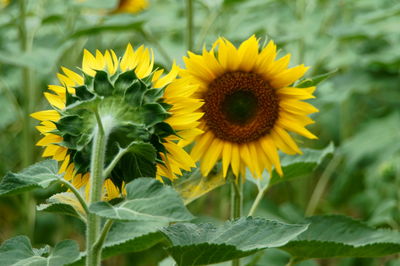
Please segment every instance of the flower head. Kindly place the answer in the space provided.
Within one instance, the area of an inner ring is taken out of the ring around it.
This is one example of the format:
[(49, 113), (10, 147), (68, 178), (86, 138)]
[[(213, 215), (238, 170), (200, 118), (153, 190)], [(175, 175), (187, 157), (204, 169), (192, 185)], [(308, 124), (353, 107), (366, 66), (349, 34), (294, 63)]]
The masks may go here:
[(314, 122), (307, 116), (319, 110), (302, 100), (314, 98), (313, 93), (316, 87), (302, 88), (291, 87), (294, 82), (304, 75), (308, 68), (303, 65), (288, 68), (290, 54), (276, 60), (277, 52), (275, 43), (271, 40), (267, 46), (259, 50), (259, 42), (253, 35), (237, 48), (228, 40), (221, 38), (215, 42), (213, 48), (209, 52), (204, 48), (202, 54), (198, 55), (190, 52), (183, 58), (187, 68), (182, 71), (182, 79), (197, 86), (196, 97), (204, 102), (202, 109), (204, 114), (199, 127), (205, 132), (191, 140), (196, 142), (190, 154), (196, 160), (201, 160), (201, 168), (203, 175), (207, 175), (218, 160), (222, 158), (223, 173), (225, 177), (230, 166), (235, 175), (244, 174), (246, 166), (254, 176), (260, 177), (265, 168), (271, 173), (273, 166), (280, 175), (283, 175), (279, 158), (278, 149), (288, 154), (302, 153), (296, 143), (288, 132), (293, 132), (312, 139), (317, 138), (304, 127)]
[(105, 164), (109, 164), (123, 148), (124, 154), (104, 182), (104, 199), (110, 199), (120, 196), (126, 182), (140, 176), (175, 179), (181, 173), (181, 169), (188, 170), (195, 165), (192, 159), (177, 143), (185, 137), (194, 137), (202, 132), (196, 128), (202, 113), (196, 111), (202, 104), (199, 100), (191, 98), (194, 89), (178, 86), (182, 82), (176, 79), (179, 69), (175, 64), (170, 72), (163, 76), (163, 70), (153, 70), (154, 60), (152, 51), (142, 46), (135, 50), (129, 44), (124, 55), (120, 60), (112, 50), (104, 52), (96, 51), (95, 56), (85, 49), (80, 74), (65, 68), (57, 76), (62, 85), (48, 85), (49, 92), (43, 93), (54, 109), (32, 113), (32, 117), (41, 121), (37, 129), (45, 136), (36, 144), (45, 147), (42, 157), (50, 157), (61, 162), (60, 172), (64, 174), (65, 179), (72, 182), (75, 187), (84, 189), (88, 194), (90, 173), (90, 158), (94, 131), (97, 125), (97, 121), (99, 117), (108, 136)]

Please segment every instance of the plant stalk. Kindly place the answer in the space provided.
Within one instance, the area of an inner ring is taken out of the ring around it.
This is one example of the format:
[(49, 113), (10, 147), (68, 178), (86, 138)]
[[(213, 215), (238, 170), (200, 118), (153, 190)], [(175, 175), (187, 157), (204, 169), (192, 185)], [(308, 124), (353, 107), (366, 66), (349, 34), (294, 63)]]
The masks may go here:
[[(94, 137), (92, 152), (90, 172), (90, 186), (89, 205), (101, 200), (104, 175), (104, 167), (107, 137), (97, 110), (95, 112), (98, 125)], [(86, 266), (99, 266), (101, 261), (101, 248), (95, 247), (96, 240), (100, 233), (100, 225), (101, 219), (95, 213), (89, 213), (88, 218), (86, 236), (86, 247), (87, 251)]]
[(263, 197), (266, 190), (264, 189), (260, 190), (259, 190), (255, 200), (254, 201), (248, 214), (248, 216), (253, 216), (260, 202)]
[[(31, 132), (31, 127), (29, 115), (32, 111), (33, 104), (35, 101), (35, 96), (32, 79), (33, 75), (31, 67), (23, 67), (21, 70), (21, 94), (23, 95), (22, 100), (22, 111), (23, 115), (22, 120), (22, 139), (20, 153), (22, 164), (22, 168), (29, 166), (33, 161), (33, 149), (34, 145)], [(30, 51), (31, 47), (31, 42), (26, 25), (26, 0), (19, 0), (19, 25), (18, 29), (19, 33), (20, 47), (22, 53), (26, 53)], [(36, 205), (31, 193), (27, 193), (21, 196), (24, 203), (24, 210), (27, 228), (25, 233), (30, 237), (33, 237), (35, 218), (35, 205)]]
[(187, 27), (186, 26), (187, 49), (190, 51), (192, 51), (193, 47), (193, 0), (186, 0), (186, 9)]
[[(236, 178), (232, 178), (231, 183), (231, 219), (236, 219), (240, 217), (241, 217), (242, 213), (243, 203), (243, 188), (242, 179), (240, 175)], [(240, 259), (235, 259), (233, 260), (232, 261), (232, 266), (240, 266)], [(234, 177), (233, 174), (230, 176)]]

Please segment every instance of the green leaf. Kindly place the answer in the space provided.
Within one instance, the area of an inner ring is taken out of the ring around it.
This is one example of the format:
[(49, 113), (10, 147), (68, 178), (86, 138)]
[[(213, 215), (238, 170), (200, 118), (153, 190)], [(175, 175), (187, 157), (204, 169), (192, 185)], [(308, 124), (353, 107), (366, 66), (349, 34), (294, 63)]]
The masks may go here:
[(69, 264), (76, 260), (79, 256), (79, 248), (77, 242), (70, 240), (65, 240), (59, 243), (52, 249), (50, 253), (48, 252), (49, 248), (47, 246), (43, 249), (33, 249), (29, 239), (25, 236), (17, 236), (4, 242), (0, 247), (0, 265), (5, 266), (19, 265), (30, 266), (28, 265), (37, 266), (56, 266)]
[(138, 178), (131, 182), (126, 187), (127, 195), (126, 200), (114, 206), (107, 202), (99, 202), (95, 203), (90, 206), (90, 211), (102, 217), (115, 220), (136, 221), (159, 221), (170, 222), (191, 220), (193, 217), (185, 207), (182, 200), (177, 192), (170, 187), (165, 185), (154, 179), (150, 178)]
[(384, 256), (400, 252), (400, 232), (383, 229), (374, 229), (360, 222), (348, 217), (332, 215), (334, 216), (314, 216), (306, 219), (310, 224), (307, 230), (281, 248), (289, 253), (294, 257), (302, 259), (317, 258), (350, 257), (375, 257)]
[(299, 83), (295, 85), (295, 87), (300, 88), (305, 88), (315, 86), (322, 82), (323, 81), (329, 78), (338, 72), (338, 69), (335, 69), (335, 70), (310, 78), (305, 79), (300, 81)]
[[(103, 246), (102, 255), (103, 259), (126, 253), (139, 252), (150, 248), (165, 239), (164, 236), (159, 230), (163, 227), (168, 225), (168, 222), (162, 221), (132, 221), (130, 222), (115, 222), (112, 226), (108, 234), (105, 242)], [(74, 262), (74, 265), (78, 265), (83, 264), (86, 255), (84, 252), (78, 261)]]
[(0, 183), (0, 196), (12, 195), (39, 188), (46, 188), (59, 179), (62, 178), (62, 175), (58, 174), (58, 165), (57, 161), (53, 160), (46, 160), (30, 166), (19, 173), (14, 173), (10, 172), (6, 174)]
[(206, 178), (199, 173), (193, 173), (189, 178), (185, 179), (178, 180), (173, 183), (174, 187), (180, 194), (186, 205), (206, 194), (211, 191), (227, 183), (226, 179), (222, 175), (222, 171), (218, 172), (220, 173), (214, 174), (210, 174)]
[(143, 25), (144, 21), (136, 21), (131, 23), (117, 24), (106, 24), (93, 26), (81, 29), (77, 31), (68, 38), (77, 38), (82, 36), (86, 36), (106, 32), (112, 32), (125, 31), (140, 30)]
[(81, 219), (82, 215), (84, 211), (80, 204), (73, 193), (67, 192), (59, 193), (54, 195), (48, 199), (46, 203), (41, 204), (37, 206), (37, 210), (40, 211), (48, 212), (66, 215), (72, 216)]
[(125, 182), (127, 183), (138, 177), (155, 177), (156, 173), (156, 163), (155, 165), (156, 153), (155, 149), (150, 143), (136, 142), (132, 142), (128, 147), (129, 152), (122, 157), (120, 161), (114, 169), (114, 172), (118, 175), (123, 176)]
[(249, 217), (227, 222), (218, 226), (210, 224), (189, 224), (191, 223), (176, 224), (161, 230), (170, 241), (170, 245), (167, 249), (178, 264), (187, 266), (192, 265), (212, 264), (247, 256), (257, 251), (267, 248), (278, 247), (284, 245), (288, 242), (307, 229), (307, 225), (292, 225), (264, 219)]
[(131, 222), (118, 222), (114, 224), (111, 228), (104, 245), (103, 252), (103, 257), (106, 258), (120, 254), (133, 252), (137, 252), (145, 250), (153, 246), (158, 243), (164, 239), (163, 234), (159, 230), (163, 227), (168, 225), (168, 223), (164, 221), (133, 221)]
[(274, 169), (271, 180), (269, 186), (275, 185), (275, 184), (292, 179), (303, 176), (312, 172), (322, 161), (326, 156), (333, 153), (334, 149), (334, 144), (332, 143), (325, 148), (321, 150), (303, 149), (303, 155), (298, 155), (294, 156), (288, 155), (283, 155), (281, 158), (281, 164), (284, 175), (281, 178)]

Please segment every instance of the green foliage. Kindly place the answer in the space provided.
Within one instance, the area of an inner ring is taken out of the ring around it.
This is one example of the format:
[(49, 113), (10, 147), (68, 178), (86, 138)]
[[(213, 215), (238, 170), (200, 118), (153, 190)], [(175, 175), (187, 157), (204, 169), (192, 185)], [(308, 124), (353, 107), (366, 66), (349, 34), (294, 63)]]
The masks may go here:
[(107, 202), (98, 202), (93, 204), (89, 207), (90, 211), (102, 217), (115, 220), (126, 221), (158, 221), (171, 222), (191, 220), (193, 217), (185, 207), (182, 200), (177, 192), (170, 187), (165, 185), (154, 179), (150, 178), (138, 178), (126, 185), (127, 196), (125, 200), (115, 205), (114, 206)]
[[(76, 202), (76, 200), (75, 195), (69, 192), (65, 192), (63, 193), (59, 193), (54, 195), (47, 200), (46, 203), (41, 204), (37, 206), (37, 210), (46, 212), (55, 213), (59, 214), (72, 216), (77, 218), (81, 218), (82, 216), (77, 210), (71, 203), (72, 202)], [(64, 198), (64, 201), (60, 200), (60, 197)], [(66, 198), (71, 200), (67, 201), (65, 200)]]
[(322, 161), (328, 155), (334, 153), (334, 146), (331, 142), (327, 147), (321, 150), (305, 149), (302, 150), (303, 154), (299, 156), (281, 155), (281, 164), (284, 175), (285, 176), (281, 177), (274, 171), (271, 178), (270, 185), (272, 185), (310, 174)]
[(315, 216), (305, 219), (309, 224), (308, 228), (296, 238), (281, 248), (300, 260), (312, 258), (354, 257), (375, 257), (384, 256), (400, 252), (400, 232), (384, 229), (374, 229), (363, 224), (348, 217), (342, 216)]
[(319, 85), (318, 84), (331, 77), (335, 74), (337, 73), (338, 69), (335, 69), (335, 70), (313, 77), (302, 80), (298, 82), (295, 86), (296, 87), (301, 88), (305, 88), (315, 86)]
[(215, 226), (211, 224), (191, 224), (185, 223), (172, 225), (161, 230), (170, 241), (170, 245), (167, 249), (178, 265), (199, 265), (217, 263), (249, 255), (262, 249), (281, 246), (285, 244), (307, 229), (307, 224), (292, 225), (258, 218), (249, 217), (227, 222), (221, 225)]
[(17, 194), (31, 190), (39, 188), (45, 188), (49, 187), (52, 183), (57, 182), (63, 176), (58, 173), (58, 165), (56, 161), (52, 160), (46, 160), (35, 164), (23, 170), (19, 173), (9, 173), (1, 180), (0, 185), (0, 196), (12, 195)]
[(0, 265), (5, 266), (15, 266), (19, 265), (34, 266), (56, 266), (69, 264), (76, 260), (79, 256), (79, 249), (77, 243), (71, 240), (65, 240), (59, 243), (53, 248), (47, 247), (40, 249), (36, 249), (32, 248), (30, 241), (26, 236), (18, 236), (4, 242), (0, 247)]

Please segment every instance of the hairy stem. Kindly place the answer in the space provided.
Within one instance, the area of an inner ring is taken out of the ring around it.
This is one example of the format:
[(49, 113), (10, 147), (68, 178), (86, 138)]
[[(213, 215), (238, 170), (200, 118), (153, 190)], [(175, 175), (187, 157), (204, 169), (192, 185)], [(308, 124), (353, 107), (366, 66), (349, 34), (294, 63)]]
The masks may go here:
[(255, 200), (254, 201), (248, 214), (248, 216), (253, 216), (260, 202), (263, 197), (266, 190), (267, 189), (262, 189), (260, 190), (259, 190)]
[(103, 227), (103, 228), (99, 237), (94, 245), (93, 249), (98, 251), (101, 250), (105, 240), (111, 227), (113, 223), (113, 220), (107, 220)]
[[(243, 197), (242, 199), (243, 192), (242, 179), (240, 175), (236, 178), (231, 179), (231, 192), (232, 190), (231, 197), (231, 219), (236, 219), (240, 217), (241, 217), (242, 213), (243, 201)], [(233, 260), (232, 261), (232, 266), (240, 266), (240, 259), (235, 259)]]
[[(93, 203), (97, 202), (101, 200), (102, 192), (102, 187), (104, 176), (104, 167), (105, 155), (106, 149), (107, 137), (104, 131), (104, 128), (97, 110), (96, 109), (95, 113), (97, 121), (97, 128), (95, 132), (93, 144), (92, 153), (90, 172), (90, 186), (89, 205)], [(86, 236), (86, 247), (87, 251), (86, 266), (96, 266), (100, 265), (101, 257), (101, 248), (96, 250), (94, 245), (100, 232), (100, 217), (93, 213), (89, 213), (88, 218)]]

